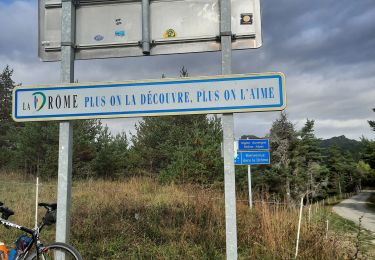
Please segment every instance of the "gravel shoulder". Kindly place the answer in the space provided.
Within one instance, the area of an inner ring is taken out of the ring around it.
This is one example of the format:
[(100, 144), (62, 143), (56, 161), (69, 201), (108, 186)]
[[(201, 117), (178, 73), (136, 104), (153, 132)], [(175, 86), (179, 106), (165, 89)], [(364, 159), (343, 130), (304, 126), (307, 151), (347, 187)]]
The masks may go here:
[(333, 207), (333, 211), (342, 217), (350, 220), (359, 225), (359, 217), (363, 216), (361, 225), (366, 229), (374, 233), (375, 233), (375, 211), (367, 207), (366, 201), (369, 197), (373, 191), (363, 191), (357, 195), (345, 200)]

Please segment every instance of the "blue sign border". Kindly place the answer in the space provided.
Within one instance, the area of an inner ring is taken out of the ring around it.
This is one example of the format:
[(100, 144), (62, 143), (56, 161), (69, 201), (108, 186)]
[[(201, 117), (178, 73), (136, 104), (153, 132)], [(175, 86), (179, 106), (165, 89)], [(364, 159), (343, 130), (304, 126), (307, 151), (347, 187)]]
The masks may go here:
[[(182, 114), (197, 114), (196, 111), (204, 111), (208, 113), (211, 111), (226, 111), (234, 113), (244, 109), (257, 109), (280, 108), (280, 110), (284, 108), (286, 104), (284, 102), (285, 94), (283, 90), (284, 76), (282, 73), (271, 73), (268, 75), (243, 75), (203, 79), (177, 80), (158, 81), (148, 82), (139, 82), (106, 84), (84, 85), (62, 85), (54, 87), (44, 87), (16, 88), (13, 95), (14, 103), (13, 107), (14, 111), (13, 114), (15, 120), (20, 119), (20, 121), (34, 121), (26, 119), (40, 119), (41, 122), (43, 118), (48, 118), (51, 120), (60, 120), (65, 117), (70, 119), (93, 118), (107, 118), (124, 117), (128, 117), (125, 115), (150, 116), (164, 114), (177, 114), (181, 112), (186, 112)], [(98, 113), (84, 113), (64, 114), (54, 115), (56, 114), (35, 116), (19, 116), (17, 111), (18, 105), (18, 96), (20, 92), (41, 91), (45, 90), (82, 89), (111, 88), (121, 87), (146, 86), (156, 86), (174, 84), (186, 84), (204, 82), (218, 82), (248, 80), (269, 79), (272, 78), (276, 78), (279, 82), (279, 86), (280, 100), (279, 104), (267, 105), (245, 106), (200, 108), (176, 109), (149, 110), (131, 111), (108, 112)]]

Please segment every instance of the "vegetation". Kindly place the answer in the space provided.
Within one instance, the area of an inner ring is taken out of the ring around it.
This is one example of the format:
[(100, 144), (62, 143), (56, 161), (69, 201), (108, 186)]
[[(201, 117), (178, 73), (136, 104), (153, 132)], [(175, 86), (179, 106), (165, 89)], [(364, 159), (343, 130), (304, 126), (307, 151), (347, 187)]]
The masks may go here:
[(372, 209), (375, 210), (375, 193), (371, 193), (370, 197), (367, 199), (367, 206)]
[[(222, 132), (220, 118), (202, 115), (189, 115), (185, 116), (147, 117), (136, 126), (136, 132), (131, 136), (121, 133), (114, 137), (99, 120), (80, 120), (74, 122), (73, 175), (76, 179), (98, 178), (109, 179), (119, 179), (143, 176), (151, 177), (165, 183), (197, 183), (221, 188), (223, 180), (223, 161), (220, 155)], [(255, 189), (270, 193), (274, 196), (289, 203), (299, 200), (301, 195), (307, 193), (309, 201), (317, 201), (328, 196), (353, 191), (363, 186), (375, 184), (375, 141), (364, 139), (360, 142), (340, 137), (329, 140), (320, 140), (314, 136), (314, 120), (307, 119), (306, 123), (299, 131), (289, 120), (286, 113), (282, 112), (279, 118), (274, 121), (268, 135), (271, 146), (271, 165), (253, 167)], [(11, 78), (13, 71), (7, 66), (0, 75), (0, 97), (1, 101), (0, 112), (0, 169), (7, 171), (17, 171), (46, 178), (55, 178), (57, 170), (58, 142), (58, 123), (50, 122), (15, 123), (11, 118), (11, 92), (15, 84)], [(246, 167), (237, 167), (237, 185), (239, 190), (246, 190)], [(188, 76), (187, 70), (183, 67), (180, 72), (182, 77)], [(374, 123), (369, 121), (370, 126)]]
[[(202, 115), (148, 117), (138, 124), (133, 135), (122, 133), (115, 136), (98, 120), (82, 120), (74, 122), (73, 175), (75, 179), (73, 190), (72, 240), (88, 259), (101, 258), (122, 259), (126, 256), (136, 258), (191, 258), (220, 259), (225, 257), (225, 244), (223, 190), (223, 161), (220, 155), (222, 135), (221, 118)], [(375, 185), (375, 141), (364, 138), (359, 142), (340, 137), (327, 141), (318, 139), (314, 133), (314, 120), (308, 119), (300, 130), (290, 121), (283, 111), (274, 122), (266, 137), (270, 139), (271, 165), (252, 166), (252, 172), (256, 205), (254, 210), (250, 211), (247, 206), (247, 167), (236, 166), (237, 198), (242, 198), (237, 209), (239, 248), (241, 258), (261, 259), (290, 258), (294, 256), (296, 225), (298, 214), (295, 206), (303, 195), (307, 206), (327, 198), (358, 190), (362, 187)], [(50, 122), (16, 123), (11, 119), (11, 92), (15, 84), (11, 79), (13, 71), (7, 66), (0, 75), (0, 178), (0, 198), (19, 213), (14, 220), (28, 225), (32, 224), (32, 188), (7, 182), (11, 180), (24, 182), (39, 175), (45, 184), (42, 188), (42, 200), (54, 200), (57, 165), (59, 124)], [(308, 259), (328, 259), (349, 258), (359, 251), (359, 246), (352, 247), (353, 243), (345, 244), (339, 231), (334, 231), (326, 238), (325, 222), (330, 212), (322, 209), (314, 218), (313, 222), (303, 224), (300, 257)], [(16, 235), (0, 229), (0, 236), (10, 242)], [(47, 238), (53, 240), (53, 230), (47, 232)], [(183, 68), (180, 76), (187, 76), (187, 71)], [(370, 127), (375, 125), (369, 121)]]
[[(173, 184), (163, 185), (148, 177), (131, 178), (126, 181), (76, 181), (73, 186), (73, 203), (71, 237), (71, 243), (77, 247), (86, 259), (197, 259), (225, 259), (225, 223), (223, 197), (222, 192), (197, 185), (190, 184), (179, 185)], [(239, 259), (289, 259), (294, 257), (298, 217), (298, 209), (270, 199), (267, 194), (263, 194), (264, 200), (255, 204), (254, 209), (250, 210), (246, 202), (237, 202)], [(310, 223), (307, 216), (308, 207), (304, 212), (299, 255), (301, 259), (347, 259), (355, 253), (355, 229), (349, 233), (345, 225), (332, 217), (328, 209), (317, 204), (312, 206)], [(17, 214), (11, 220), (24, 225), (33, 226), (34, 206), (34, 187), (32, 182), (25, 183), (25, 177), (6, 175), (7, 182), (0, 183), (0, 196), (8, 206), (14, 209)], [(43, 182), (40, 187), (40, 201), (54, 201), (56, 188), (55, 182)], [(0, 236), (10, 246), (20, 233), (0, 227)], [(46, 228), (44, 237), (46, 242), (54, 240), (54, 227)], [(326, 221), (328, 217), (333, 224), (338, 226), (337, 233), (330, 229), (326, 238)], [(43, 210), (39, 210), (39, 216), (43, 216)], [(260, 201), (260, 196), (255, 200)]]
[(335, 137), (323, 140), (321, 140), (320, 145), (321, 148), (323, 148), (323, 151), (327, 151), (329, 148), (334, 146), (338, 148), (339, 150), (344, 151), (348, 151), (355, 160), (359, 160), (360, 158), (361, 151), (363, 147), (362, 143), (360, 141), (348, 139), (343, 135)]

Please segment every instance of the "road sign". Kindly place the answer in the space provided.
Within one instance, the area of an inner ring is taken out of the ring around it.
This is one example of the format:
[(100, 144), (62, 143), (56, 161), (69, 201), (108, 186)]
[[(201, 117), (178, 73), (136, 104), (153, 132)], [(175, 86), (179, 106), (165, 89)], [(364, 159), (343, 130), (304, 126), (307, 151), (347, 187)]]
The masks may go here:
[(238, 150), (242, 151), (257, 150), (268, 150), (269, 148), (269, 140), (267, 139), (240, 139), (242, 140), (238, 140)]
[[(75, 52), (75, 59), (85, 59), (119, 57), (213, 51), (221, 50), (220, 35), (220, 7), (219, 0), (183, 0), (179, 1), (161, 0), (149, 1), (145, 4), (140, 0), (136, 1), (124, 0), (80, 0), (76, 6), (76, 12), (75, 41), (62, 43), (74, 46)], [(233, 37), (232, 49), (241, 49), (258, 48), (262, 45), (260, 5), (259, 0), (231, 0), (231, 14), (232, 20), (231, 30), (225, 31)], [(39, 57), (44, 61), (57, 61), (61, 59), (61, 0), (39, 0)], [(148, 49), (143, 48), (145, 43), (151, 48)]]
[(15, 121), (40, 121), (100, 118), (132, 117), (166, 115), (189, 114), (230, 113), (257, 111), (270, 111), (281, 110), (286, 107), (286, 97), (283, 73), (266, 73), (264, 74), (252, 74), (193, 78), (163, 79), (156, 81), (143, 81), (108, 83), (74, 84), (64, 84), (52, 86), (16, 87), (13, 92), (13, 116)]
[(238, 165), (255, 165), (270, 164), (270, 152), (268, 151), (247, 151), (245, 152), (242, 151), (238, 152), (236, 157), (235, 160), (235, 164)]

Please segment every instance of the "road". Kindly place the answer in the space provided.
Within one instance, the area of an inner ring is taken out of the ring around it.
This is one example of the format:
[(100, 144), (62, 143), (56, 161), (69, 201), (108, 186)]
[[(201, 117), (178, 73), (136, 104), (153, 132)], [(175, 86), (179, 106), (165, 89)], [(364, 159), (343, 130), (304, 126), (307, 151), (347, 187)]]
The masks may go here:
[(366, 206), (366, 202), (367, 198), (371, 195), (371, 191), (364, 191), (350, 198), (345, 200), (333, 207), (333, 211), (342, 217), (354, 221), (357, 225), (359, 222), (359, 217), (363, 216), (361, 225), (366, 229), (370, 231), (375, 233), (375, 211), (370, 209)]

